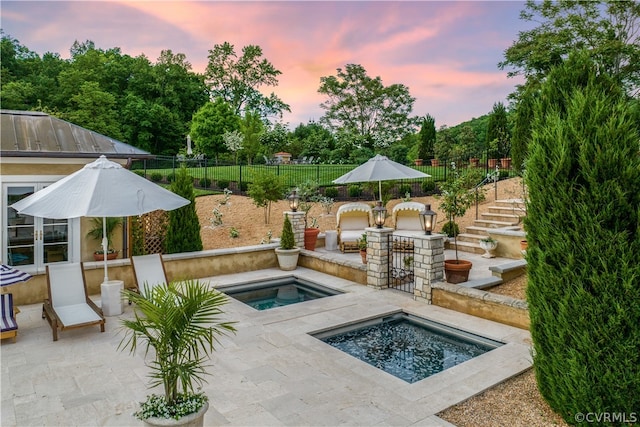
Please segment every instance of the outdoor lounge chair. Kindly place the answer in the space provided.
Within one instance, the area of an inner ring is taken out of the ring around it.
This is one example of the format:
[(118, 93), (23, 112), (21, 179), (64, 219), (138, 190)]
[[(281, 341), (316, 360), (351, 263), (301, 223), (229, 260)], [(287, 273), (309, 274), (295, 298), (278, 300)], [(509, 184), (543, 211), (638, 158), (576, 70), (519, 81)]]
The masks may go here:
[(419, 231), (423, 230), (422, 227), (419, 213), (425, 210), (425, 205), (418, 202), (401, 202), (392, 208), (392, 217), (395, 230), (410, 231)]
[(47, 319), (52, 329), (53, 341), (58, 341), (58, 328), (63, 330), (88, 326), (99, 325), (102, 333), (105, 331), (105, 320), (100, 308), (88, 297), (84, 272), (82, 263), (58, 263), (46, 265), (46, 278), (49, 298), (43, 303), (43, 318)]
[(147, 255), (133, 256), (131, 258), (131, 263), (134, 273), (137, 291), (143, 295), (145, 286), (151, 289), (158, 284), (168, 283), (165, 267), (161, 255), (156, 253)]
[(370, 227), (373, 223), (373, 215), (371, 206), (365, 203), (347, 203), (339, 207), (336, 215), (336, 219), (338, 235), (338, 244), (341, 252), (355, 252), (359, 251), (358, 245), (358, 241), (366, 231), (365, 228)]
[(10, 293), (6, 294), (0, 294), (1, 314), (0, 322), (1, 332), (0, 339), (12, 338), (15, 343), (16, 339), (18, 327), (15, 317), (15, 314), (13, 304), (13, 294)]

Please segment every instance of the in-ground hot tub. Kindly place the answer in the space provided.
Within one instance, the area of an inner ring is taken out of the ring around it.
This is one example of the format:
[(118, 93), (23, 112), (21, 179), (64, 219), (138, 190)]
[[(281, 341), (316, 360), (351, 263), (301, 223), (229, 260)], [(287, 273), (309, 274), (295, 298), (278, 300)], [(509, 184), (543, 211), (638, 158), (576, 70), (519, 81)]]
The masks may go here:
[(413, 383), (490, 351), (504, 344), (500, 342), (409, 314), (401, 312), (314, 333), (311, 335), (330, 345), (407, 382)]
[(216, 288), (231, 297), (240, 301), (258, 310), (265, 310), (331, 296), (341, 294), (342, 292), (328, 287), (312, 281), (292, 276), (277, 278), (220, 287)]

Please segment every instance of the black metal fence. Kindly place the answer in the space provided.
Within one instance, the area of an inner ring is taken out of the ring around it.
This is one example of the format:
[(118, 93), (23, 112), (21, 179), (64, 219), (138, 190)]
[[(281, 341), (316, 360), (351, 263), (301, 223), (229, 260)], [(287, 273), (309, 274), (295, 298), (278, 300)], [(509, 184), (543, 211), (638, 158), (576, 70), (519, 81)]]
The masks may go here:
[[(207, 158), (191, 158), (158, 156), (152, 159), (134, 161), (131, 166), (132, 170), (156, 182), (168, 183), (173, 180), (178, 169), (184, 164), (193, 180), (196, 188), (221, 191), (227, 187), (236, 194), (246, 194), (249, 184), (258, 173), (270, 173), (280, 176), (287, 187), (294, 187), (308, 181), (314, 181), (321, 187), (321, 193), (337, 200), (356, 199), (371, 199), (374, 191), (377, 192), (377, 183), (364, 183), (344, 185), (336, 185), (331, 182), (359, 165), (329, 164), (277, 164), (273, 165), (261, 164), (223, 164)], [(431, 176), (429, 178), (408, 180), (400, 180), (393, 182), (383, 182), (383, 193), (388, 193), (397, 198), (404, 197), (408, 191), (413, 198), (437, 193), (437, 182), (446, 180), (451, 173), (451, 160), (441, 160), (436, 164), (410, 166)], [(495, 167), (488, 162), (479, 162), (456, 160), (456, 166), (459, 170), (470, 169), (477, 171), (479, 183), (489, 173), (495, 172)], [(501, 176), (506, 177), (514, 175), (510, 165), (497, 165)]]

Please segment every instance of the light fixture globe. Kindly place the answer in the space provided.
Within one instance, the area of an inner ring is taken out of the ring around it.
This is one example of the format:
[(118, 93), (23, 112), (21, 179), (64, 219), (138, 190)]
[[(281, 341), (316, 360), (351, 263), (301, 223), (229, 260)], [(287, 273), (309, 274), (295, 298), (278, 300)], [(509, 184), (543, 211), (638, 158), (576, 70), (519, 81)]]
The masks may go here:
[(374, 222), (376, 226), (376, 228), (380, 228), (379, 229), (383, 228), (386, 217), (386, 208), (382, 206), (382, 201), (378, 201), (376, 205), (373, 209)]
[(433, 230), (436, 218), (436, 212), (432, 211), (430, 203), (425, 205), (425, 210), (421, 211), (419, 215), (421, 219), (421, 225), (426, 235), (431, 235)]
[(299, 197), (296, 190), (293, 190), (291, 194), (287, 197), (289, 204), (290, 209), (292, 212), (296, 212), (298, 208), (299, 202)]

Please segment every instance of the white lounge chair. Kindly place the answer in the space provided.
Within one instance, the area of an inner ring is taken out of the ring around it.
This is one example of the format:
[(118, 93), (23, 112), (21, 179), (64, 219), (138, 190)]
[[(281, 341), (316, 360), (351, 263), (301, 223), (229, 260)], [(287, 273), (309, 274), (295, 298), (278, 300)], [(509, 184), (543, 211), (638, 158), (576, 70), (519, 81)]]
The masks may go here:
[(336, 214), (336, 219), (338, 235), (338, 244), (341, 252), (355, 252), (359, 251), (358, 245), (358, 241), (366, 231), (364, 230), (373, 224), (373, 216), (372, 207), (365, 203), (357, 203), (347, 203), (340, 206)]
[(46, 278), (49, 298), (43, 303), (43, 318), (47, 319), (52, 329), (53, 341), (58, 341), (58, 328), (63, 330), (88, 326), (99, 325), (102, 333), (105, 331), (105, 319), (102, 312), (88, 296), (82, 263), (57, 263), (46, 266)]
[(142, 295), (146, 286), (150, 290), (156, 285), (168, 283), (165, 267), (162, 259), (161, 254), (148, 254), (150, 255), (131, 256), (131, 263), (134, 273), (137, 289)]
[(415, 202), (400, 202), (392, 210), (392, 217), (395, 230), (410, 231), (421, 231), (422, 227), (419, 213), (425, 210), (425, 206), (423, 203)]

